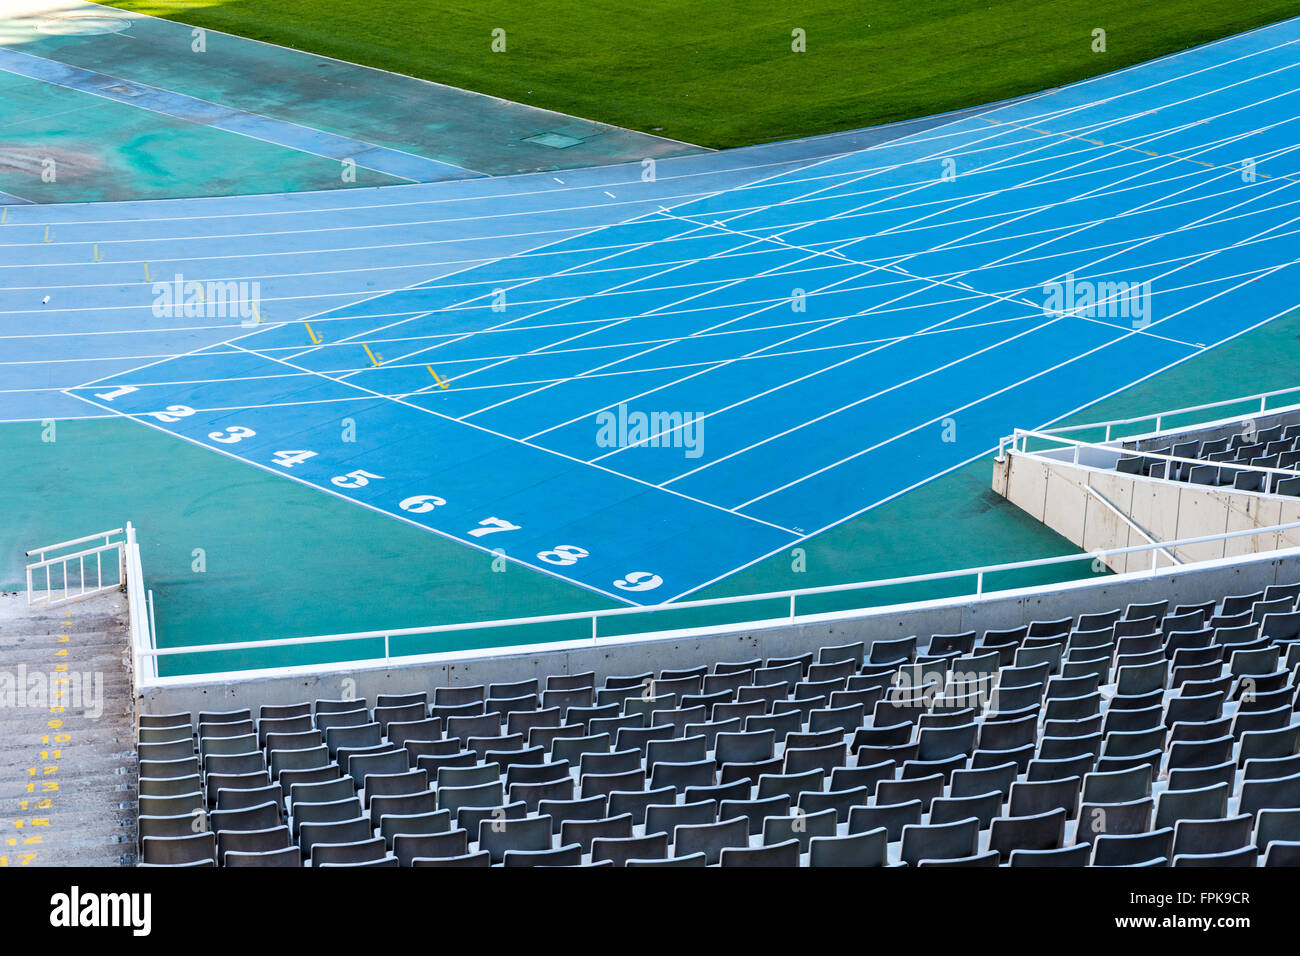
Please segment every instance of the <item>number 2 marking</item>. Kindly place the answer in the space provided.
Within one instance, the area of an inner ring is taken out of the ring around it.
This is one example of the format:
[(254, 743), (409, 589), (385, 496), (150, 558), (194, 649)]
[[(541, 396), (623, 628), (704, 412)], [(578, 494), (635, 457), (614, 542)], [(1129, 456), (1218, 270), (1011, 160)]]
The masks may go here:
[(174, 405), (166, 407), (165, 411), (145, 413), (164, 423), (173, 423), (178, 421), (182, 418), (191, 416), (195, 414), (195, 410), (189, 406), (179, 405)]

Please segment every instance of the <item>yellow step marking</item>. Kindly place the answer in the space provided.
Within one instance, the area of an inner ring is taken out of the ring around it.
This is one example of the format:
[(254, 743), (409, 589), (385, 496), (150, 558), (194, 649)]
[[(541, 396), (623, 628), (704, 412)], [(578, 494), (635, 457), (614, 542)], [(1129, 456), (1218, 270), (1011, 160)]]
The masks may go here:
[(381, 364), (381, 360), (376, 358), (376, 357), (367, 344), (363, 343), (363, 347), (370, 358), (374, 366), (377, 367)]
[(312, 329), (309, 323), (303, 322), (313, 343), (319, 345), (322, 341), (317, 334)]
[(448, 383), (441, 379), (436, 372), (433, 370), (431, 365), (426, 365), (427, 368), (438, 383), (441, 388), (445, 390), (449, 387)]

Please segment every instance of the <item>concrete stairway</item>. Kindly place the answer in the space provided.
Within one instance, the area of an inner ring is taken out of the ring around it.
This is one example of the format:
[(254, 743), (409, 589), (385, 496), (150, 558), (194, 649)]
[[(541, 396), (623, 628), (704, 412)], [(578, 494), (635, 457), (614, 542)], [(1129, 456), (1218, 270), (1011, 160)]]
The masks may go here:
[[(29, 612), (24, 594), (0, 593), (0, 864), (8, 866), (117, 866), (136, 862), (137, 761), (134, 750), (134, 699), (129, 662), (125, 595), (115, 592), (61, 608)], [(59, 689), (64, 691), (63, 712), (50, 710)]]

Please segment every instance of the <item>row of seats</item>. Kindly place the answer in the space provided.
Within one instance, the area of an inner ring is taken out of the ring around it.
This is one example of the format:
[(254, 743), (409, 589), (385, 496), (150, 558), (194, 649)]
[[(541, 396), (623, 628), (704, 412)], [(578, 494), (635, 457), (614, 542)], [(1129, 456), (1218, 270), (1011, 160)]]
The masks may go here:
[[(1243, 432), (1227, 438), (1201, 441), (1194, 439), (1149, 449), (1143, 455), (1132, 445), (1127, 450), (1132, 453), (1120, 457), (1115, 468), (1120, 472), (1211, 486), (1230, 486), (1237, 490), (1263, 492), (1300, 497), (1300, 475), (1279, 474), (1256, 469), (1279, 469), (1290, 472), (1300, 466), (1300, 425), (1278, 425), (1256, 432)], [(1166, 456), (1197, 461), (1171, 461), (1155, 456)]]
[(1299, 583), (1170, 609), (1166, 600), (1002, 629), (829, 646), (802, 655), (596, 679), (594, 672), (382, 696), (373, 700), (317, 700), (226, 712), (140, 716), (139, 833), (142, 865), (298, 866), (683, 865), (868, 866), (923, 865), (1296, 865), (1300, 858)]

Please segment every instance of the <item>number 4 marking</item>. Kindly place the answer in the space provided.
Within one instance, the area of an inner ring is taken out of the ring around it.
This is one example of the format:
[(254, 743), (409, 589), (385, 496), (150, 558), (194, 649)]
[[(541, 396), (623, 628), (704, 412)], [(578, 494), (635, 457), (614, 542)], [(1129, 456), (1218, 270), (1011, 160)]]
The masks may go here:
[(520, 526), (511, 523), (502, 519), (494, 517), (490, 517), (479, 522), (482, 527), (470, 530), (468, 534), (472, 536), (479, 537), (489, 534), (506, 531), (520, 530)]
[(317, 455), (316, 452), (308, 450), (289, 450), (285, 451), (275, 451), (273, 459), (273, 463), (282, 467), (289, 468), (301, 463)]

